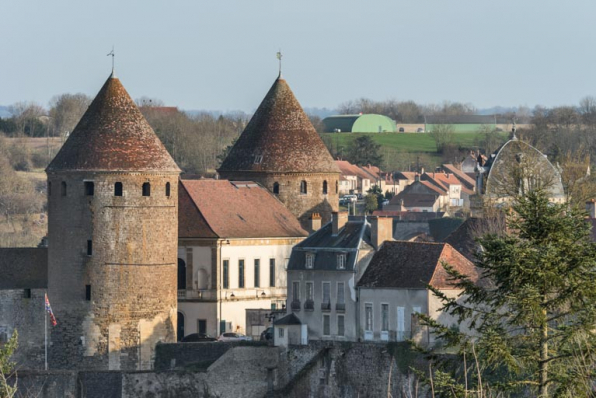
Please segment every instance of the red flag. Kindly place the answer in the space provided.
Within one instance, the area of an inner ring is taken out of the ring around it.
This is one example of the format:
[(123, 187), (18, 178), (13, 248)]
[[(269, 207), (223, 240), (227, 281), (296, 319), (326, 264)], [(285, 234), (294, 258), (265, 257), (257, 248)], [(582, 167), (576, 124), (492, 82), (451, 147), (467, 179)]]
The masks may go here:
[(45, 297), (45, 307), (50, 317), (50, 320), (52, 324), (52, 326), (56, 326), (57, 324), (57, 322), (50, 305), (50, 303), (46, 292)]

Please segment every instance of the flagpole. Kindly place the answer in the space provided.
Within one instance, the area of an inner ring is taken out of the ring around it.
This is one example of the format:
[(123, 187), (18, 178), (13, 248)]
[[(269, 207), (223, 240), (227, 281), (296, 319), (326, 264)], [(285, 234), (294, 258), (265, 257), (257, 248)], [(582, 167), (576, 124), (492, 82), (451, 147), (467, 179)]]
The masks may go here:
[(48, 368), (48, 355), (47, 348), (48, 350), (47, 339), (47, 314), (48, 312), (46, 308), (47, 292), (45, 294), (44, 301), (43, 306), (44, 304), (44, 319), (45, 349), (45, 369), (47, 372)]

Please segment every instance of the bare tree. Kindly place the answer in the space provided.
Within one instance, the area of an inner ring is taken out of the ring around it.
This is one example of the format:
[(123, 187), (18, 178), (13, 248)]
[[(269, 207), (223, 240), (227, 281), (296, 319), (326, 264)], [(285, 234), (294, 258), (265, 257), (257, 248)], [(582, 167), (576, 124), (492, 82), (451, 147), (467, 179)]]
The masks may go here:
[(52, 136), (63, 136), (70, 132), (72, 132), (91, 103), (91, 98), (86, 95), (81, 93), (75, 94), (69, 94), (67, 93), (55, 96), (49, 101), (50, 109), (49, 114), (51, 118), (50, 123), (52, 127)]

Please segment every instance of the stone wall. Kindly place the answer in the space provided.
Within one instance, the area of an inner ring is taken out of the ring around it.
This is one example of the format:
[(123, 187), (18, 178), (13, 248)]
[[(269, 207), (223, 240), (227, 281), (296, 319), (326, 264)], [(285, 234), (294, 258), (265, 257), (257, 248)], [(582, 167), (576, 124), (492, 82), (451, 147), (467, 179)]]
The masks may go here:
[(0, 343), (10, 338), (16, 329), (18, 333), (18, 347), (13, 359), (18, 364), (19, 368), (36, 369), (43, 369), (44, 365), (44, 332), (45, 307), (44, 300), (44, 289), (31, 289), (31, 298), (25, 298), (25, 289), (15, 289), (13, 290), (0, 290)]
[[(64, 172), (60, 174), (48, 174), (48, 181), (53, 185), (48, 199), (49, 235), (49, 269), (48, 292), (58, 323), (51, 335), (50, 368), (70, 369), (77, 368), (104, 370), (113, 369), (151, 369), (155, 345), (158, 341), (171, 342), (176, 341), (177, 269), (177, 174)], [(85, 181), (94, 183), (94, 195), (85, 195)], [(115, 182), (123, 183), (123, 196), (114, 196)], [(151, 186), (150, 196), (142, 196), (142, 185), (148, 182)], [(62, 182), (66, 182), (66, 195), (62, 195)], [(166, 195), (166, 183), (170, 183), (170, 196)], [(89, 288), (91, 300), (85, 299)]]

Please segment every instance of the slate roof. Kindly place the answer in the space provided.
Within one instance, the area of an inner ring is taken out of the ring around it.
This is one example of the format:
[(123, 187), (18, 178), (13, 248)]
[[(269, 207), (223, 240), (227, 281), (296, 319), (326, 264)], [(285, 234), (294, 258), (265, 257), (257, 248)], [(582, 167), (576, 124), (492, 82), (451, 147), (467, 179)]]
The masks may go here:
[(0, 290), (19, 289), (47, 289), (48, 269), (47, 248), (0, 248)]
[(291, 313), (287, 315), (275, 321), (274, 320), (274, 325), (281, 325), (279, 326), (286, 325), (301, 325), (302, 323), (298, 317), (293, 313)]
[(180, 170), (122, 85), (119, 79), (110, 76), (58, 153), (47, 168), (48, 172), (73, 170), (96, 171), (144, 171), (179, 172)]
[(420, 212), (402, 211), (380, 210), (376, 210), (373, 212), (373, 216), (378, 216), (393, 217), (398, 220), (405, 221), (427, 221), (431, 219), (442, 218), (446, 214), (443, 212)]
[(363, 241), (370, 244), (371, 240), (370, 224), (362, 217), (350, 217), (344, 227), (340, 229), (337, 235), (332, 235), (332, 223), (328, 223), (293, 248), (288, 266), (288, 270), (306, 270), (305, 266), (307, 253), (315, 253), (313, 270), (322, 270), (337, 271), (337, 255), (341, 253), (346, 253), (346, 266), (344, 271), (354, 271), (356, 260), (357, 250)]
[(228, 171), (275, 172), (316, 173), (340, 173), (331, 155), (284, 79), (278, 77), (265, 97), (243, 132), (218, 170), (223, 175)]
[(302, 229), (298, 220), (280, 201), (265, 188), (253, 182), (233, 182), (225, 180), (203, 179), (205, 180), (181, 180), (179, 192), (179, 238), (248, 238), (303, 237), (308, 236), (307, 232)]
[(358, 284), (361, 288), (390, 288), (413, 289), (425, 289), (428, 284), (437, 288), (446, 289), (452, 288), (448, 279), (448, 275), (440, 263), (444, 261), (465, 275), (471, 276), (473, 280), (478, 280), (478, 272), (472, 263), (448, 244), (444, 243), (390, 241), (384, 243), (380, 250), (374, 255)]

